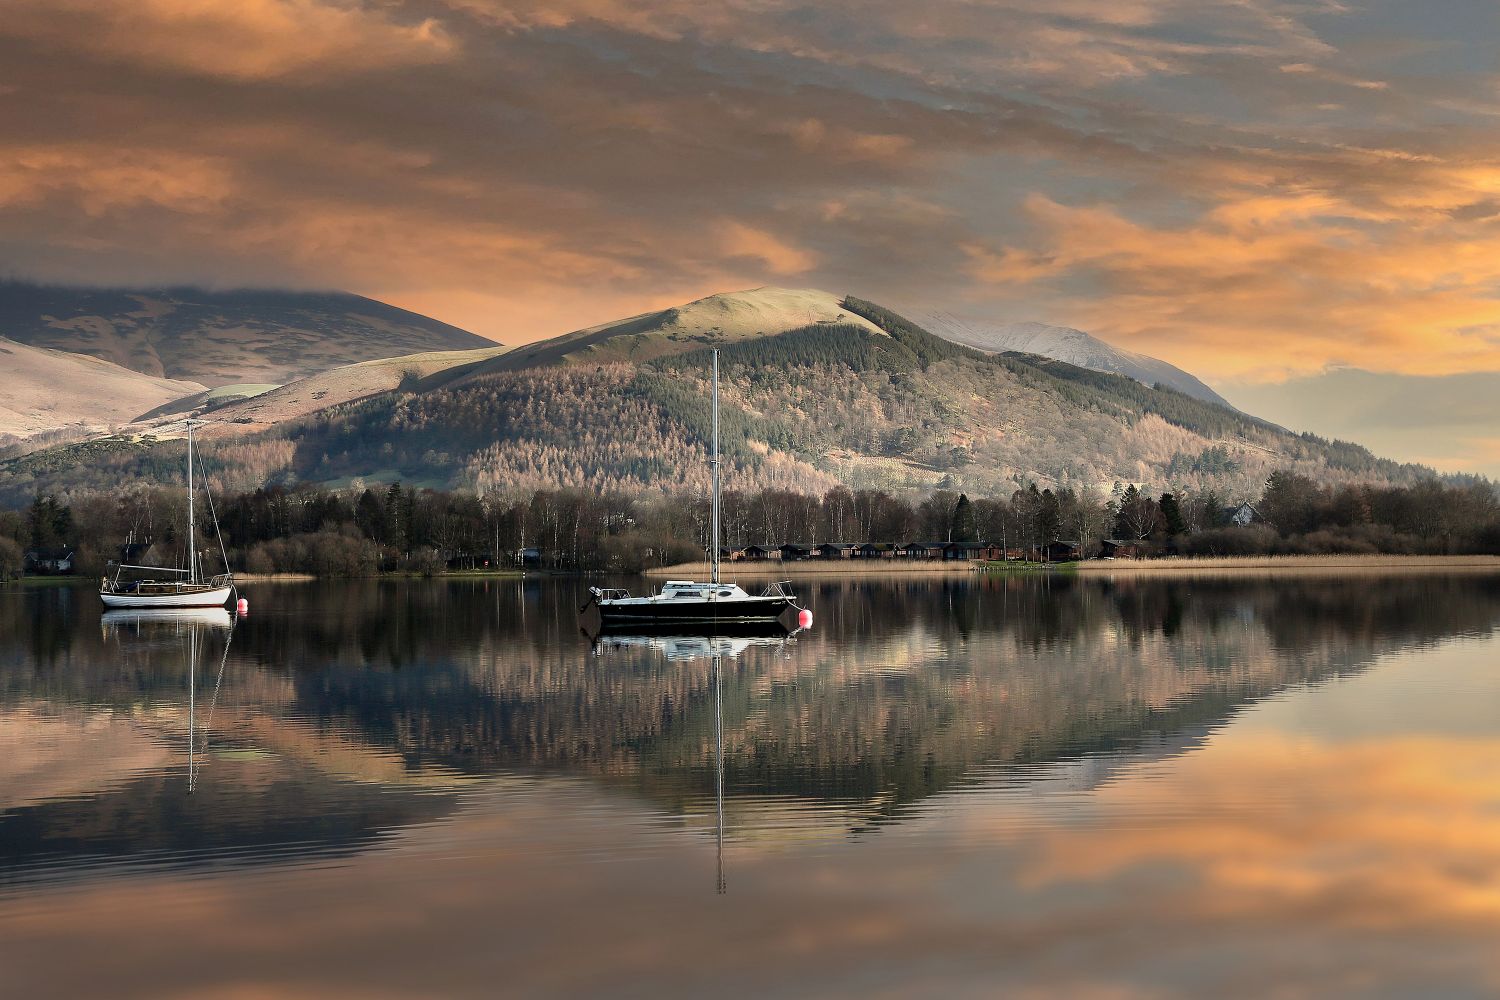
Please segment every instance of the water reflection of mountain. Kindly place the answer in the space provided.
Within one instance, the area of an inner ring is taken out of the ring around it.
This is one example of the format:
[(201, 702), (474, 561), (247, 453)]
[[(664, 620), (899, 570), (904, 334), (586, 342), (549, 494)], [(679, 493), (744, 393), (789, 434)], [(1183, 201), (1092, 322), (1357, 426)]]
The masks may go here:
[[(732, 800), (794, 803), (845, 827), (901, 816), (906, 805), (940, 792), (1098, 753), (1155, 756), (1189, 746), (1244, 704), (1279, 689), (1361, 669), (1387, 651), (1492, 631), (1500, 617), (1500, 580), (1484, 577), (1419, 579), (1098, 582), (1057, 578), (821, 585), (811, 594), (817, 627), (786, 647), (753, 647), (724, 663), (725, 784)], [(0, 842), (31, 857), (109, 842), (111, 852), (178, 851), (191, 844), (269, 843), (306, 836), (321, 802), (336, 801), (339, 822), (314, 829), (313, 841), (357, 849), (386, 831), (457, 809), (456, 776), (507, 773), (581, 775), (685, 813), (696, 810), (712, 781), (712, 678), (708, 661), (681, 661), (640, 646), (594, 652), (575, 629), (573, 583), (385, 583), (259, 588), (255, 615), (237, 631), (225, 694), (224, 745), (273, 752), (282, 766), (258, 777), (221, 767), (227, 814), (261, 813), (265, 823), (202, 816), (182, 826), (184, 804), (158, 774), (118, 783), (90, 798), (1, 805)], [(85, 602), (39, 593), (0, 605), (0, 700), (74, 706), (138, 721), (181, 708), (181, 673), (160, 660), (128, 662), (103, 637)], [(90, 818), (112, 809), (136, 839), (115, 841)], [(30, 630), (44, 619), (48, 638), (39, 644)], [(233, 808), (236, 793), (255, 808)]]

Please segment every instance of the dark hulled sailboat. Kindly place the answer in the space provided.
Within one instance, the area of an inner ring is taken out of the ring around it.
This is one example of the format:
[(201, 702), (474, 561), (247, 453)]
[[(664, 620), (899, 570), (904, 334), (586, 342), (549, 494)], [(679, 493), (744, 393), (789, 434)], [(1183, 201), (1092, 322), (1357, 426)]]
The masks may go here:
[(803, 612), (785, 583), (771, 584), (762, 594), (752, 595), (734, 583), (723, 583), (720, 572), (720, 510), (719, 403), (718, 350), (712, 351), (712, 420), (711, 465), (712, 477), (710, 581), (668, 580), (657, 594), (635, 598), (624, 589), (590, 587), (590, 599), (580, 611), (586, 628), (596, 632), (598, 627), (668, 628), (689, 625), (714, 628), (761, 624), (784, 624), (789, 630), (796, 627)]

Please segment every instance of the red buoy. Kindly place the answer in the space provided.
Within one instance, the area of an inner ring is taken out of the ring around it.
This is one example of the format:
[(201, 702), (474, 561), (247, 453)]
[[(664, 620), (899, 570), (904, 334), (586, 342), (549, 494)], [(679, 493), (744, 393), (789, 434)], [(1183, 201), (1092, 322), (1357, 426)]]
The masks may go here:
[(237, 602), (236, 607), (237, 615), (244, 616), (248, 615), (248, 600), (244, 598), (240, 598)]
[(799, 628), (807, 629), (811, 627), (813, 622), (813, 616), (811, 611), (806, 609), (799, 610), (798, 621)]

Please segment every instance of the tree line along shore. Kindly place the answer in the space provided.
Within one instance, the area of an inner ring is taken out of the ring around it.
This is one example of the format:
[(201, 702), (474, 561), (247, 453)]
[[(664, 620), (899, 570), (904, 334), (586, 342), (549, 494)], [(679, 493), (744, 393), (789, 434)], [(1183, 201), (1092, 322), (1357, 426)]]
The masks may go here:
[[(920, 496), (838, 487), (819, 495), (772, 489), (723, 495), (723, 557), (748, 574), (753, 562), (781, 570), (831, 557), (844, 571), (883, 572), (929, 564), (1075, 564), (1081, 568), (1174, 565), (1190, 560), (1330, 556), (1419, 557), (1500, 555), (1500, 497), (1487, 481), (1454, 486), (1435, 479), (1409, 485), (1325, 486), (1297, 473), (1276, 472), (1258, 497), (1233, 501), (1208, 490), (1151, 494), (1130, 483), (1103, 490), (1028, 487), (1003, 497), (979, 497), (940, 490)], [(477, 493), (426, 489), (394, 483), (378, 488), (272, 487), (215, 498), (219, 536), (199, 523), (201, 553), (211, 566), (224, 553), (236, 573), (358, 577), (389, 573), (548, 571), (646, 572), (703, 563), (709, 532), (708, 499), (693, 494), (636, 494), (560, 489)], [(141, 486), (67, 496), (37, 496), (25, 509), (0, 511), (0, 579), (25, 573), (100, 575), (130, 539), (134, 561), (185, 565), (186, 500), (181, 491)]]

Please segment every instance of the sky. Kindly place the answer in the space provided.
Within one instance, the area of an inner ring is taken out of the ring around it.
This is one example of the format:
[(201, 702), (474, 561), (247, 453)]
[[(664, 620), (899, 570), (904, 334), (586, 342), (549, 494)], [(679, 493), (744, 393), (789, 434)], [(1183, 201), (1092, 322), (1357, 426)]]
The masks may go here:
[[(1394, 456), (1500, 475), (1500, 11), (1492, 3), (1305, 0), (876, 0), (848, 4), (745, 0), (710, 4), (660, 0), (7, 0), (0, 22), (0, 268), (6, 276), (64, 282), (342, 288), (382, 299), (513, 344), (718, 292), (767, 284), (815, 287), (990, 321), (1036, 320), (1072, 326), (1194, 371), (1239, 404), (1293, 427), (1350, 436)], [(1368, 383), (1348, 373), (1377, 372), (1391, 429), (1358, 417)], [(1400, 419), (1403, 405), (1419, 396), (1426, 425)], [(1454, 391), (1472, 405), (1437, 413)]]

